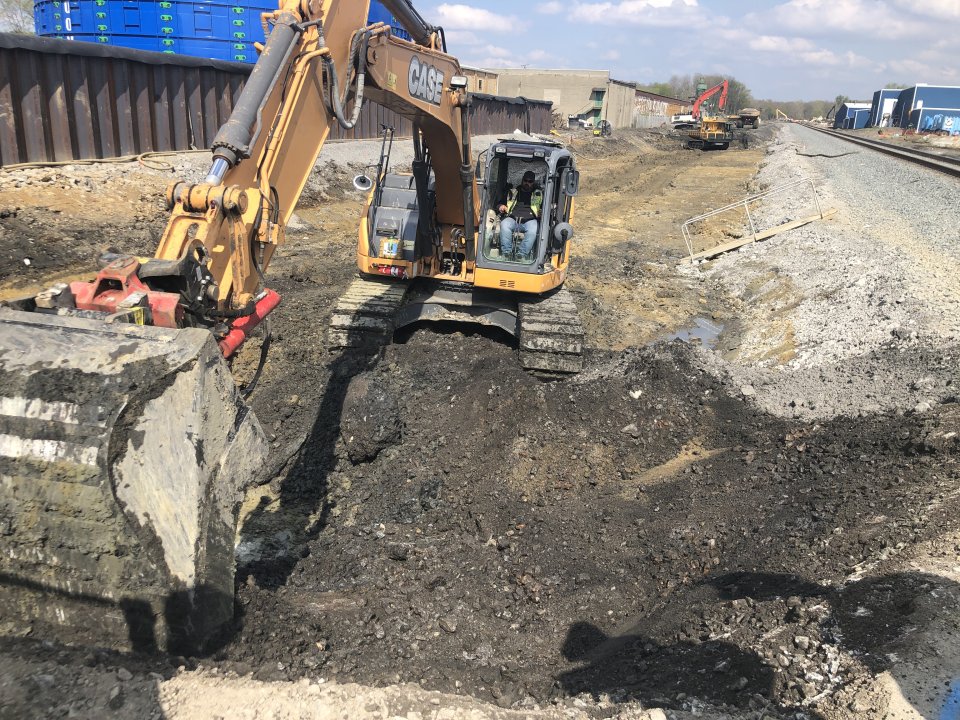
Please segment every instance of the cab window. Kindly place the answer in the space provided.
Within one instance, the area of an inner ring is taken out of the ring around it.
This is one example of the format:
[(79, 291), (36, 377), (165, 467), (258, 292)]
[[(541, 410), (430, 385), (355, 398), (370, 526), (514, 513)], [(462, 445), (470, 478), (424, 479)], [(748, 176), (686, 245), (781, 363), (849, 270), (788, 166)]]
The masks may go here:
[[(544, 232), (544, 222), (551, 223), (550, 213), (554, 203), (544, 195), (548, 167), (545, 161), (520, 158), (501, 157), (492, 163), (487, 181), (487, 195), (484, 216), (481, 221), (482, 251), (485, 257), (494, 261), (527, 265), (535, 262)], [(524, 183), (524, 175), (533, 172), (533, 183)]]

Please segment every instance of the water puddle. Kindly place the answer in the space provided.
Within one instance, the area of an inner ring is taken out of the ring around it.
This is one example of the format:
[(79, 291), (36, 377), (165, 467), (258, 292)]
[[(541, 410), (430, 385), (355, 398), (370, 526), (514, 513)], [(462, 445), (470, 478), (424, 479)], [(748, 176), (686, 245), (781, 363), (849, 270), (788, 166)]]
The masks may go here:
[(661, 339), (671, 341), (676, 339), (693, 344), (700, 344), (709, 349), (715, 348), (719, 336), (723, 330), (723, 324), (703, 317), (698, 317), (693, 320), (693, 326), (664, 335)]
[(938, 720), (960, 720), (960, 680), (955, 680), (950, 683), (948, 695), (941, 709)]

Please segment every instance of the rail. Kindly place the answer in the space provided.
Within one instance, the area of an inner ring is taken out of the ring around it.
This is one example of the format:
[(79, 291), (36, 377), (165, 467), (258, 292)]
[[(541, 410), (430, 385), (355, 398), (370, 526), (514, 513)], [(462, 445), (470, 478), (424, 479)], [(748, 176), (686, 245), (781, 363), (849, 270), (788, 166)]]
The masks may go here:
[(960, 176), (960, 158), (954, 158), (927, 151), (896, 146), (890, 143), (854, 136), (841, 132), (804, 123), (803, 126), (845, 141), (875, 150), (943, 173), (955, 176)]

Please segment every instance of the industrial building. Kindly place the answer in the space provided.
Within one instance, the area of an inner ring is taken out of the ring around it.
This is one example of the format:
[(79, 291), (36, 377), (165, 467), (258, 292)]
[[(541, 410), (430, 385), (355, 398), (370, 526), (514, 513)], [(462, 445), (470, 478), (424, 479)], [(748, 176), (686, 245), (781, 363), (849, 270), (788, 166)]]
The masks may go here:
[(568, 124), (596, 126), (601, 120), (606, 120), (615, 128), (656, 126), (668, 121), (671, 114), (682, 112), (690, 104), (683, 100), (660, 95), (637, 89), (636, 84), (612, 79), (607, 70), (536, 69), (532, 68), (508, 68), (497, 70), (499, 77), (499, 94), (505, 96), (517, 96), (553, 102), (554, 113), (559, 113)]
[(885, 88), (874, 92), (869, 119), (867, 124), (871, 127), (891, 127), (893, 112), (901, 93), (901, 89)]
[[(553, 102), (554, 113), (560, 113), (564, 118), (577, 117), (592, 121), (602, 119), (604, 106), (607, 101), (607, 86), (610, 80), (608, 71), (599, 70), (544, 69), (522, 68), (504, 68), (498, 70), (500, 94), (506, 96), (520, 96)], [(621, 125), (613, 118), (606, 117), (615, 126)]]
[(912, 128), (918, 131), (934, 131), (960, 135), (960, 87), (950, 86), (936, 86), (920, 84), (901, 91), (892, 115), (892, 125), (904, 128)]
[(498, 73), (494, 70), (489, 70), (463, 65), (461, 65), (462, 74), (468, 79), (467, 90), (472, 93), (483, 93), (493, 95), (498, 95)]
[(833, 127), (840, 129), (861, 129), (867, 126), (872, 106), (872, 103), (852, 102), (842, 103), (835, 116)]

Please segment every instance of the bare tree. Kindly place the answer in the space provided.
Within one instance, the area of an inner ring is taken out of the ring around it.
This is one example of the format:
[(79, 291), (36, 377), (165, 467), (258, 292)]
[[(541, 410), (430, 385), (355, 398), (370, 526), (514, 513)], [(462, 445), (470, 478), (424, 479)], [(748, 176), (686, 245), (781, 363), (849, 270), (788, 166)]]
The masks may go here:
[(33, 4), (32, 0), (0, 0), (0, 31), (28, 34), (34, 34), (34, 25)]
[(748, 88), (742, 83), (731, 77), (726, 78), (721, 75), (704, 75), (672, 76), (668, 84), (674, 97), (688, 99), (692, 102), (696, 99), (697, 94), (696, 89), (698, 84), (703, 83), (709, 88), (722, 83), (724, 79), (728, 80), (729, 87), (726, 108), (732, 111), (737, 111), (752, 104), (753, 98)]

